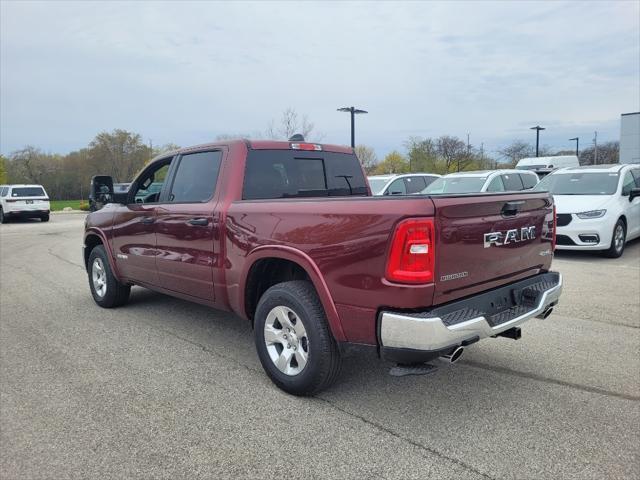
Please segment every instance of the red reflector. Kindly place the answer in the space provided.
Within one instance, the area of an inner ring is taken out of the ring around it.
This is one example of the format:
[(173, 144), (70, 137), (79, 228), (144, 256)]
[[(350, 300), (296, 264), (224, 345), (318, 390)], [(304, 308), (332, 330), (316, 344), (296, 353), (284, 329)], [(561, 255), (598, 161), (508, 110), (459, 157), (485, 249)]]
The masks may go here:
[(300, 143), (291, 143), (291, 148), (294, 149), (299, 150), (320, 151), (322, 150), (322, 146), (318, 144)]
[(386, 269), (386, 278), (394, 282), (418, 284), (432, 282), (434, 278), (435, 253), (434, 242), (435, 237), (433, 219), (407, 219), (398, 224), (394, 233)]

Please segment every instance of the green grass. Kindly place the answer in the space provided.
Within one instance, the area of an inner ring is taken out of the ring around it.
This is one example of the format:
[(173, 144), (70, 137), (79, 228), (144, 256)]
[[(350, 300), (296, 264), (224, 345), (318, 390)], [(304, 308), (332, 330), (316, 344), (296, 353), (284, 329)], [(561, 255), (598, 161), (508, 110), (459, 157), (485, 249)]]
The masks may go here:
[(70, 207), (74, 210), (80, 210), (81, 200), (50, 200), (51, 211), (62, 211), (66, 207)]

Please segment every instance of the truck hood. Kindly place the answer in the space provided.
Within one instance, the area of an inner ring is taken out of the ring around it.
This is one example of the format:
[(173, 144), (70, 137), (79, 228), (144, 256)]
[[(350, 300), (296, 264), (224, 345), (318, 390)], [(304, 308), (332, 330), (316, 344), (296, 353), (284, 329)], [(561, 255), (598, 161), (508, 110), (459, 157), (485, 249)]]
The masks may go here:
[(605, 207), (612, 196), (606, 195), (554, 195), (554, 202), (556, 206), (556, 211), (558, 214), (575, 213), (601, 209)]

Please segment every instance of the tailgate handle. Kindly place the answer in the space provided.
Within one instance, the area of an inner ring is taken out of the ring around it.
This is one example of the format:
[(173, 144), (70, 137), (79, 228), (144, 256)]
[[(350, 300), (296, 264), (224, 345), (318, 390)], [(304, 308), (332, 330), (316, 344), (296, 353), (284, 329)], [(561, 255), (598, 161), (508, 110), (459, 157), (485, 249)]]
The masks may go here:
[(524, 202), (522, 201), (515, 201), (513, 202), (509, 202), (505, 203), (502, 209), (501, 213), (505, 216), (513, 216), (517, 214), (520, 207)]

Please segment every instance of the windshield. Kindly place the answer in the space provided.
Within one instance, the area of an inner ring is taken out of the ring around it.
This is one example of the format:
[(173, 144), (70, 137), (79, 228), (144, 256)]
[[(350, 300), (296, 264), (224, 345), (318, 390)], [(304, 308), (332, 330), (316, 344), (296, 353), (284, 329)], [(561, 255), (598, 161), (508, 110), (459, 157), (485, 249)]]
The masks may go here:
[(615, 193), (617, 188), (619, 177), (619, 173), (589, 173), (574, 172), (570, 173), (560, 173), (552, 174), (547, 176), (537, 184), (534, 190), (539, 191), (548, 191), (553, 194), (558, 195), (611, 195)]
[(21, 187), (19, 188), (13, 188), (11, 194), (12, 197), (25, 197), (46, 196), (42, 187)]
[(480, 192), (486, 180), (486, 177), (448, 177), (439, 178), (432, 183), (421, 192), (427, 194), (463, 193), (475, 193)]
[(547, 165), (543, 165), (541, 164), (539, 165), (520, 165), (516, 166), (516, 169), (527, 170), (537, 170), (547, 168)]
[(388, 181), (388, 179), (374, 178), (368, 178), (369, 183), (373, 194), (379, 194), (382, 190)]

